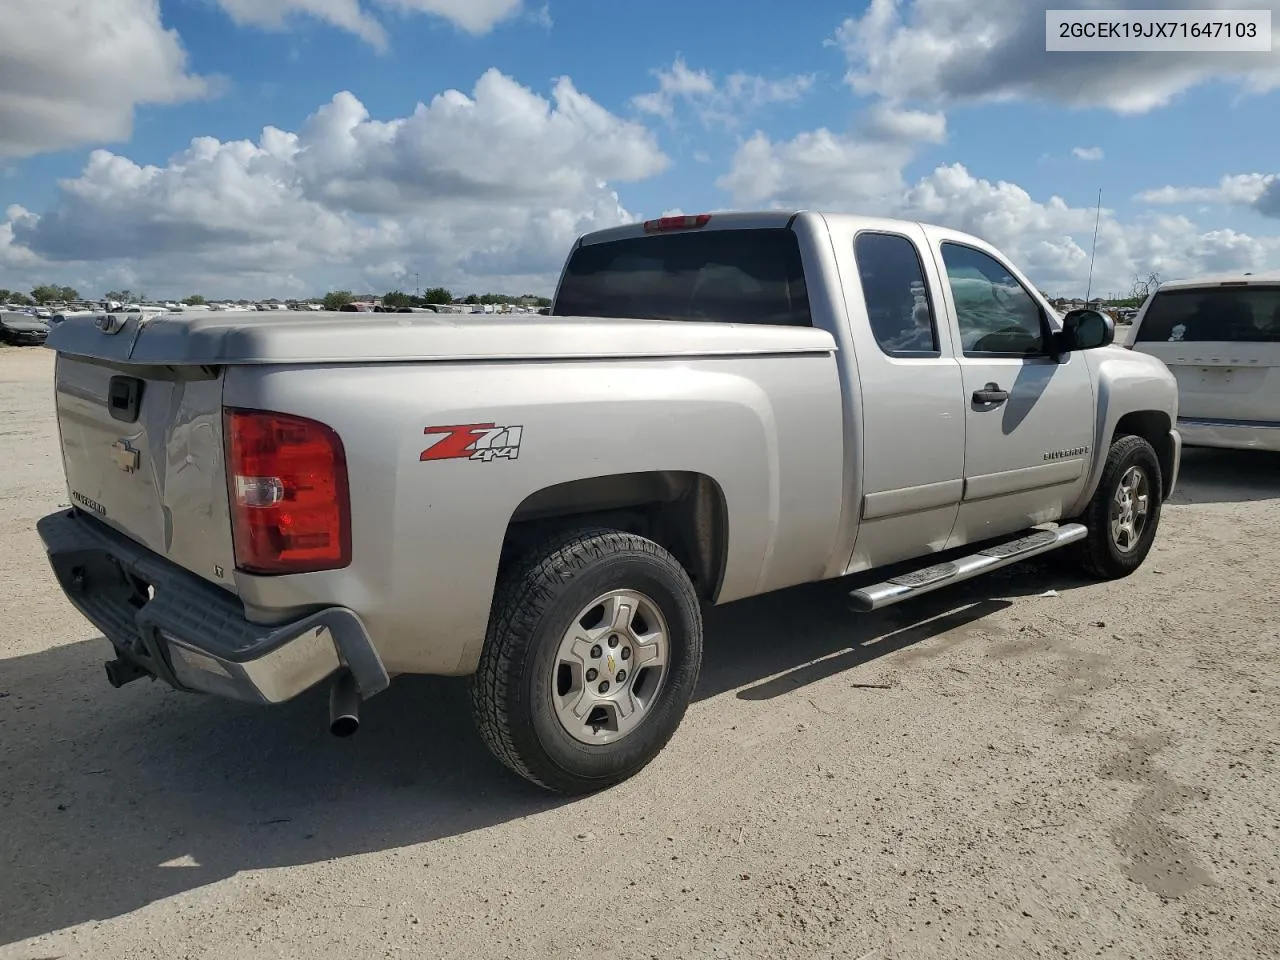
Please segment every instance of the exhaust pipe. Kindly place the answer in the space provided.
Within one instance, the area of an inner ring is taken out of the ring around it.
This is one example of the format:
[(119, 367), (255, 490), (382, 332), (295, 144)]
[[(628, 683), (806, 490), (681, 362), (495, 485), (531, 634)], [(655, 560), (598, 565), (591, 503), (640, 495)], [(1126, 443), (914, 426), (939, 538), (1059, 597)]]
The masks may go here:
[(148, 672), (132, 662), (121, 657), (104, 664), (107, 679), (111, 686), (118, 689), (131, 682), (149, 676)]
[(360, 723), (360, 697), (352, 674), (344, 669), (335, 679), (330, 692), (330, 733), (339, 738), (351, 737), (358, 730)]

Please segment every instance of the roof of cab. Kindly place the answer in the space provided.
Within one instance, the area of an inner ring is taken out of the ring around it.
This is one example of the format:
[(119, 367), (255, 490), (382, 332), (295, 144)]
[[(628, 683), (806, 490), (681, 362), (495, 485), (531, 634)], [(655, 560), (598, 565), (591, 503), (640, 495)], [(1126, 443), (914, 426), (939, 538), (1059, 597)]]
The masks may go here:
[[(703, 231), (723, 229), (762, 229), (786, 227), (793, 218), (805, 211), (781, 210), (768, 211), (710, 212), (707, 224), (699, 228), (688, 228)], [(612, 241), (647, 235), (645, 224), (651, 221), (636, 221), (615, 227), (590, 232), (583, 235), (579, 241), (584, 245)], [(686, 216), (699, 216), (694, 213)]]
[[(961, 238), (983, 242), (979, 237), (939, 225), (906, 219), (853, 213), (798, 209), (713, 212), (702, 214), (672, 214), (671, 216), (707, 216), (706, 225), (677, 228), (673, 232), (712, 231), (716, 230), (785, 228), (796, 218), (804, 216), (822, 217), (834, 225), (864, 224), (868, 227), (883, 229), (894, 224), (908, 224), (932, 231), (941, 231), (953, 238)], [(630, 223), (587, 233), (581, 236), (575, 246), (601, 243), (649, 235), (645, 225), (654, 221), (637, 221)]]

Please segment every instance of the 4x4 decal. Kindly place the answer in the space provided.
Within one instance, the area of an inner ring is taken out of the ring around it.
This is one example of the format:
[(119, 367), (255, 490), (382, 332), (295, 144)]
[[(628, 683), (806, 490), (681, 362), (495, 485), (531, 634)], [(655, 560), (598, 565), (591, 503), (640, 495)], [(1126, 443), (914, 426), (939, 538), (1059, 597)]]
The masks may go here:
[(493, 423), (444, 426), (431, 426), (424, 428), (424, 434), (435, 439), (420, 455), (420, 461), (430, 461), (454, 459), (466, 459), (487, 462), (500, 458), (513, 460), (518, 458), (522, 435), (523, 427), (518, 425), (498, 426)]

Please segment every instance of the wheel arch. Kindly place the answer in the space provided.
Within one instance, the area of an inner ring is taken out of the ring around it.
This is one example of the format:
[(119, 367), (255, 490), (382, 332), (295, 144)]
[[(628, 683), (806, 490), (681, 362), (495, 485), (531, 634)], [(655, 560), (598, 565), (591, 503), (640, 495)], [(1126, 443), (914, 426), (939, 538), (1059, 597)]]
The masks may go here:
[(719, 483), (706, 474), (686, 471), (643, 471), (582, 478), (553, 485), (531, 493), (517, 506), (506, 526), (500, 564), (504, 568), (532, 544), (560, 531), (577, 526), (601, 526), (645, 536), (670, 551), (688, 573), (700, 598), (714, 604), (722, 586), (728, 555), (728, 515), (725, 495)]
[(1119, 419), (1107, 446), (1126, 435), (1138, 436), (1150, 443), (1155, 451), (1161, 470), (1161, 495), (1163, 500), (1170, 495), (1176, 471), (1175, 460), (1177, 453), (1172, 435), (1173, 424), (1168, 414), (1157, 410), (1145, 410), (1127, 413)]
[(1122, 437), (1132, 435), (1141, 437), (1153, 446), (1161, 472), (1161, 495), (1164, 500), (1171, 494), (1177, 475), (1178, 447), (1172, 434), (1173, 422), (1169, 414), (1159, 409), (1143, 408), (1128, 411), (1115, 418), (1113, 424), (1105, 400), (1100, 406), (1093, 460), (1089, 475), (1077, 501), (1064, 516), (1075, 517), (1085, 510), (1095, 494), (1101, 481), (1108, 453), (1114, 443)]

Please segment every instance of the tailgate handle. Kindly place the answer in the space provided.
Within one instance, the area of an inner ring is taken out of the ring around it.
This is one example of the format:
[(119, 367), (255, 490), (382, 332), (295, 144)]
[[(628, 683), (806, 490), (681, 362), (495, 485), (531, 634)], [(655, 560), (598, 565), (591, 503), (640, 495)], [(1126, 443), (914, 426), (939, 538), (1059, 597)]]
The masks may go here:
[(125, 423), (135, 423), (139, 416), (144, 382), (137, 378), (125, 376), (113, 376), (109, 382), (108, 399), (108, 409), (112, 418)]

